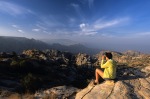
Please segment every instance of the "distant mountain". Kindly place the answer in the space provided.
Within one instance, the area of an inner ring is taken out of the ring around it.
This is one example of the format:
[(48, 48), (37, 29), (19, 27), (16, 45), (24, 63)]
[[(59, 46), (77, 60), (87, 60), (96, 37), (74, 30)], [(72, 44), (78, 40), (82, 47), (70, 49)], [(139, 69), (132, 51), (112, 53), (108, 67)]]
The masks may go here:
[(30, 49), (39, 49), (41, 50), (49, 48), (49, 45), (41, 41), (33, 39), (29, 39), (24, 37), (14, 37), (4, 36), (0, 36), (0, 52), (11, 52), (13, 51), (18, 52), (22, 52), (23, 50)]
[(81, 44), (76, 44), (67, 46), (59, 44), (52, 44), (51, 47), (52, 48), (62, 51), (66, 51), (74, 53), (86, 53), (90, 55), (92, 55), (96, 54), (100, 52), (100, 49), (97, 49), (89, 48)]
[(137, 51), (129, 50), (124, 52), (123, 53), (123, 54), (131, 56), (137, 56), (143, 54), (143, 53)]
[(67, 45), (67, 46), (71, 45), (78, 44), (78, 42), (68, 39), (41, 39), (41, 41), (42, 41), (49, 44), (54, 44), (57, 43), (55, 44)]
[(14, 37), (4, 36), (0, 36), (0, 52), (11, 52), (13, 51), (18, 52), (22, 52), (23, 50), (30, 49), (37, 49), (41, 50), (50, 49), (54, 49), (62, 51), (67, 51), (73, 53), (86, 53), (90, 55), (92, 55), (97, 53), (101, 50), (97, 49), (95, 49), (89, 48), (81, 44), (65, 45), (60, 44), (56, 43), (54, 44), (50, 44), (40, 41), (41, 40), (30, 39), (23, 37)]

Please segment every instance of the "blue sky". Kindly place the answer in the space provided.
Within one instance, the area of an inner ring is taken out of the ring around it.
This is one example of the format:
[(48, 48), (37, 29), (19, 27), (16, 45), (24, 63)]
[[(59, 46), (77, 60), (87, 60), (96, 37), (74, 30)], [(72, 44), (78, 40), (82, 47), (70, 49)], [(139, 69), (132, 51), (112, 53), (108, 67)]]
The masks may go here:
[(69, 39), (87, 44), (92, 47), (95, 47), (103, 49), (122, 51), (129, 50), (136, 50), (144, 52), (150, 52), (149, 42), (150, 36), (150, 1), (148, 0), (0, 0), (0, 36), (22, 36), (30, 38), (43, 39)]

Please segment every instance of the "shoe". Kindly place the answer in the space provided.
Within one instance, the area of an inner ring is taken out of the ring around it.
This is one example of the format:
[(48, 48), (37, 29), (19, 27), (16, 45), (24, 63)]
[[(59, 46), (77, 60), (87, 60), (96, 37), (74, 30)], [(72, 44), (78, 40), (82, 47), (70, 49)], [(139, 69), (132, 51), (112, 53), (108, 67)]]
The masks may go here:
[(93, 83), (94, 85), (98, 85), (99, 83), (100, 82), (95, 82), (95, 79)]

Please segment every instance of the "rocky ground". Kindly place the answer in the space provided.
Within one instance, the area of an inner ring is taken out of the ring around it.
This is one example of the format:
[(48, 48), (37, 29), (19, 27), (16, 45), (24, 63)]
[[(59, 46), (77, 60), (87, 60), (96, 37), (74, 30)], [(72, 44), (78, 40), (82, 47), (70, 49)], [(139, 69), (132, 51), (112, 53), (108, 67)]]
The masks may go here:
[(63, 52), (55, 50), (47, 50), (43, 51), (37, 50), (24, 50), (21, 54), (17, 55), (15, 52), (9, 53), (4, 52), (0, 53), (0, 99), (58, 99), (75, 99), (73, 98), (80, 99), (96, 99), (113, 98), (117, 97), (126, 98), (139, 98), (143, 99), (148, 97), (150, 89), (149, 90), (150, 77), (149, 79), (150, 63), (150, 55), (143, 54), (138, 52), (129, 51), (124, 53), (112, 52), (116, 61), (117, 61), (118, 65), (117, 75), (118, 77), (115, 83), (105, 82), (107, 83), (102, 83), (94, 87), (88, 84), (94, 77), (94, 73), (95, 69), (99, 64), (98, 57), (102, 55), (103, 51), (96, 55), (90, 56), (84, 53), (74, 54), (67, 52)]
[(100, 84), (95, 86), (91, 85), (90, 85), (82, 90), (76, 94), (76, 98), (74, 99), (149, 99), (150, 95), (150, 66), (146, 66), (148, 67), (145, 67), (140, 70), (136, 68), (126, 68), (120, 69), (120, 72), (122, 72), (116, 82), (108, 81), (106, 81)]
[(94, 75), (90, 75), (94, 73), (94, 69), (92, 65), (93, 64), (95, 60), (92, 60), (92, 59), (89, 55), (80, 53), (76, 55), (68, 52), (63, 52), (55, 50), (47, 50), (43, 51), (37, 50), (27, 50), (22, 52), (22, 53), (18, 55), (14, 52), (10, 53), (6, 53), (4, 52), (0, 53), (0, 98), (3, 98), (11, 96), (12, 98), (12, 94), (16, 94), (18, 98), (19, 97), (24, 97), (23, 93), (24, 94), (28, 93), (33, 94), (37, 91), (55, 87), (60, 86), (73, 86), (77, 88), (83, 88), (88, 84), (87, 79), (89, 79)]

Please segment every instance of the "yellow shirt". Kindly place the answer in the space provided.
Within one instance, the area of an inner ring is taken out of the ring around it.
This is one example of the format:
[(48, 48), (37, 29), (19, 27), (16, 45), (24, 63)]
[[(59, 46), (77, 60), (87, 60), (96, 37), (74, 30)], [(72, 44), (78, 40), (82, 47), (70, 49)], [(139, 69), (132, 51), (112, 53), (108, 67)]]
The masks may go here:
[(103, 78), (115, 79), (116, 77), (116, 62), (114, 60), (110, 59), (105, 63), (103, 59), (101, 62), (101, 68), (104, 68), (104, 73)]

